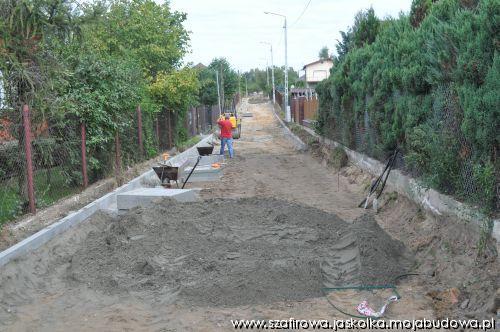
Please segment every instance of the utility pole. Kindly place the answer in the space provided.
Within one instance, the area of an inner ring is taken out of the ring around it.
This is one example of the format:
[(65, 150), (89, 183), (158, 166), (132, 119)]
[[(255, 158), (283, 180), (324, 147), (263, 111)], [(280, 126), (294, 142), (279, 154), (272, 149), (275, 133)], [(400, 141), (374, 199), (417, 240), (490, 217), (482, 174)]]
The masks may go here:
[(283, 17), (284, 19), (284, 23), (285, 45), (285, 74), (284, 72), (285, 80), (285, 99), (285, 119), (286, 123), (291, 121), (291, 116), (289, 107), (288, 102), (288, 67), (287, 46), (287, 20), (286, 16), (281, 14), (270, 12), (263, 12), (266, 14), (274, 15)]
[(248, 86), (247, 77), (245, 74), (245, 81), (246, 89), (245, 87), (246, 91), (246, 97), (248, 97)]
[(241, 77), (239, 69), (238, 71), (238, 90), (240, 98), (241, 98)]
[(219, 80), (218, 76), (218, 72), (217, 70), (215, 71), (216, 75), (217, 87), (218, 100), (219, 114), (219, 118), (221, 114), (221, 106), (220, 93)]
[(220, 71), (221, 79), (220, 87), (221, 89), (221, 100), (222, 106), (225, 110), (225, 101), (224, 84), (224, 79), (223, 74), (222, 63), (220, 63), (220, 67), (221, 73)]
[(285, 15), (284, 27), (285, 37), (285, 110), (285, 119), (287, 122), (291, 122), (291, 116), (289, 107), (288, 103), (289, 99), (288, 86), (288, 72), (287, 51), (287, 20)]
[(272, 88), (273, 100), (273, 104), (277, 103), (276, 102), (275, 93), (275, 85), (274, 68), (273, 57), (272, 44), (270, 45), (271, 55), (271, 61), (272, 71), (271, 69), (272, 77)]
[(265, 42), (261, 42), (262, 44), (266, 44), (270, 46), (271, 60), (271, 68), (272, 84), (272, 88), (273, 104), (277, 103), (276, 102), (275, 93), (275, 83), (274, 72), (273, 53), (273, 48), (271, 43)]

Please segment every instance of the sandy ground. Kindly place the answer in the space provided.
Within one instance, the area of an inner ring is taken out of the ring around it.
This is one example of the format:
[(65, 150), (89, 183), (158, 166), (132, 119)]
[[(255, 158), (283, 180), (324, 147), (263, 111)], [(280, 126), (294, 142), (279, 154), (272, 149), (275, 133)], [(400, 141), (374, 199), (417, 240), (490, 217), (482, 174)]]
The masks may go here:
[[(0, 330), (13, 331), (87, 331), (91, 330), (122, 331), (211, 331), (233, 330), (230, 319), (322, 319), (349, 318), (332, 307), (328, 300), (344, 311), (355, 313), (354, 307), (364, 299), (377, 302), (392, 294), (387, 290), (364, 292), (348, 290), (331, 293), (328, 298), (321, 296), (238, 305), (195, 305), (160, 299), (137, 292), (106, 292), (88, 281), (69, 283), (65, 278), (73, 263), (74, 254), (88, 238), (88, 234), (103, 232), (102, 226), (109, 217), (99, 214), (94, 220), (66, 233), (32, 256), (9, 264), (0, 274)], [(476, 257), (477, 236), (466, 225), (458, 224), (452, 220), (437, 220), (425, 214), (405, 199), (389, 193), (385, 197), (380, 213), (375, 216), (379, 225), (394, 238), (400, 240), (417, 256), (418, 263), (414, 270), (422, 275), (401, 279), (397, 284), (401, 300), (391, 305), (386, 318), (432, 318), (454, 315), (460, 317), (492, 317), (497, 304), (492, 296), (498, 287), (498, 264), (494, 256), (487, 251), (478, 263)], [(357, 207), (371, 178), (351, 166), (337, 172), (329, 168), (308, 153), (298, 153), (292, 148), (274, 116), (270, 104), (244, 104), (244, 111), (252, 113), (253, 117), (244, 117), (242, 139), (235, 141), (236, 158), (227, 161), (223, 181), (201, 184), (204, 199), (254, 197), (265, 200), (272, 197), (334, 213), (347, 222), (351, 222), (367, 212)]]

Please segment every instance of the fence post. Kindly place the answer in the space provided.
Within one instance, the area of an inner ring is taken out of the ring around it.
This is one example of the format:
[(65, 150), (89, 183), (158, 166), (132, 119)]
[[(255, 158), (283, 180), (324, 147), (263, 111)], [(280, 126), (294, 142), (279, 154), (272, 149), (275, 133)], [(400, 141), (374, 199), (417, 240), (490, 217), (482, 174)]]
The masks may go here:
[(88, 183), (87, 170), (86, 149), (86, 132), (85, 123), (81, 121), (81, 147), (82, 167), (83, 187), (87, 189)]
[(119, 186), (121, 185), (121, 151), (119, 134), (119, 130), (117, 129), (116, 129), (115, 136), (115, 174), (116, 180)]
[(140, 105), (138, 105), (137, 107), (137, 111), (138, 131), (138, 140), (140, 157), (142, 158), (144, 155), (143, 143), (142, 124), (142, 113)]
[(23, 120), (24, 134), (25, 150), (26, 162), (27, 180), (27, 184), (29, 204), (29, 211), (34, 214), (36, 211), (34, 191), (33, 163), (32, 162), (31, 137), (31, 133), (30, 114), (28, 105), (25, 104), (23, 107)]
[(297, 122), (301, 125), (303, 125), (304, 114), (304, 110), (306, 97), (302, 96), (297, 100), (299, 100), (299, 104), (297, 118), (298, 116)]
[(172, 140), (172, 123), (171, 112), (167, 110), (167, 119), (168, 125), (167, 123), (168, 135), (168, 147), (169, 149), (172, 148), (173, 143)]
[(159, 121), (158, 116), (156, 116), (155, 123), (155, 128), (156, 136), (158, 144), (158, 148), (161, 148), (160, 134), (159, 125)]

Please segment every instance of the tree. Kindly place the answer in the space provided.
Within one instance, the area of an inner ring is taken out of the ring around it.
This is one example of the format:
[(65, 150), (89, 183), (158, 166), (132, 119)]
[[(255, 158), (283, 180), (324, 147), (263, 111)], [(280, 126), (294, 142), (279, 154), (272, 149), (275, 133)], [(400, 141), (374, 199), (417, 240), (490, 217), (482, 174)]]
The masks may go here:
[(371, 9), (357, 13), (353, 27), (345, 32), (337, 45), (338, 56), (329, 78), (318, 85), (319, 102), (318, 129), (325, 135), (382, 160), (397, 146), (402, 150), (407, 170), (419, 175), (424, 183), (441, 191), (480, 206), (488, 213), (499, 207), (495, 191), (500, 175), (498, 171), (500, 138), (497, 133), (500, 105), (499, 88), (500, 66), (497, 37), (499, 10), (498, 0), (443, 1), (414, 0), (410, 14), (380, 21)]
[(92, 48), (122, 57), (133, 57), (140, 63), (146, 76), (154, 79), (159, 71), (168, 72), (178, 68), (181, 60), (186, 53), (189, 39), (188, 33), (182, 24), (186, 18), (186, 14), (171, 10), (168, 2), (158, 4), (152, 0), (111, 0), (108, 9), (101, 14), (103, 19), (97, 21), (93, 24), (86, 26), (90, 29), (88, 33)]
[(372, 7), (367, 10), (358, 12), (355, 17), (355, 21), (354, 25), (352, 29), (353, 33), (353, 42), (356, 47), (361, 47), (366, 44), (370, 44), (374, 42), (379, 30), (380, 22), (376, 15)]
[[(179, 123), (183, 124), (189, 106), (196, 104), (199, 90), (198, 74), (196, 69), (186, 67), (168, 74), (163, 72), (159, 72), (155, 81), (150, 86), (150, 93), (157, 102), (167, 107), (167, 111), (172, 112), (176, 117)], [(176, 127), (176, 142), (181, 142), (187, 139), (187, 129), (182, 125)]]
[[(105, 3), (95, 2), (85, 8), (84, 15), (86, 24), (81, 28), (85, 40), (79, 44), (80, 48), (77, 54), (89, 54), (93, 53), (97, 55), (94, 59), (112, 58), (122, 64), (121, 73), (129, 72), (129, 76), (135, 78), (133, 83), (136, 94), (136, 105), (122, 106), (121, 112), (123, 116), (121, 121), (134, 116), (137, 104), (141, 105), (142, 113), (147, 118), (156, 118), (158, 113), (167, 108), (175, 112), (182, 117), (186, 111), (186, 106), (177, 102), (176, 98), (180, 98), (187, 102), (193, 100), (192, 92), (180, 87), (170, 99), (164, 98), (158, 98), (158, 94), (151, 94), (159, 84), (172, 81), (174, 76), (179, 75), (178, 70), (182, 58), (187, 52), (189, 38), (188, 33), (182, 24), (186, 18), (186, 14), (170, 10), (168, 2), (159, 4), (151, 0), (113, 0)], [(152, 134), (146, 137), (145, 145), (152, 146)], [(76, 59), (74, 65), (76, 69), (82, 59)], [(122, 81), (113, 86), (118, 87), (129, 82)], [(101, 93), (113, 94), (113, 90), (107, 90)], [(116, 80), (120, 80), (123, 76), (117, 75)], [(134, 73), (128, 70), (133, 67)], [(172, 85), (167, 86), (172, 91)]]
[(216, 72), (209, 68), (198, 69), (198, 78), (200, 86), (199, 89), (199, 100), (201, 104), (206, 105), (213, 105), (217, 104), (218, 93), (217, 91)]
[[(254, 68), (242, 75), (247, 77), (248, 84), (248, 88), (249, 92), (257, 92), (261, 91), (269, 93), (272, 90), (267, 85), (267, 78), (265, 69)], [(276, 90), (284, 91), (284, 67), (275, 67), (274, 69)], [(288, 68), (288, 77), (289, 87), (293, 85), (298, 86), (303, 83), (299, 83), (299, 76), (297, 72), (292, 69), (294, 68)]]
[[(196, 104), (198, 97), (198, 76), (185, 69), (180, 69), (182, 59), (188, 50), (189, 34), (183, 26), (186, 14), (171, 10), (167, 0), (161, 4), (151, 0), (2, 0), (0, 4), (0, 77), (3, 97), (0, 113), (0, 123), (7, 123), (18, 130), (12, 133), (17, 140), (16, 157), (8, 163), (19, 168), (2, 174), (16, 174), (19, 181), (19, 200), (14, 206), (25, 205), (26, 189), (21, 108), (24, 103), (30, 105), (33, 128), (44, 128), (42, 135), (34, 135), (33, 146), (36, 176), (41, 172), (50, 177), (51, 168), (57, 168), (68, 188), (58, 188), (65, 192), (78, 186), (81, 166), (80, 128), (85, 128), (87, 136), (87, 156), (90, 182), (109, 174), (113, 164), (112, 149), (121, 150), (119, 155), (125, 165), (144, 157), (137, 154), (138, 136), (133, 134), (138, 128), (137, 105), (142, 107), (142, 140), (147, 156), (153, 156), (159, 146), (155, 133), (159, 113), (169, 108), (180, 121), (186, 115), (187, 103)], [(179, 139), (185, 139), (182, 120), (177, 128)], [(45, 194), (35, 190), (39, 203)], [(165, 98), (165, 93), (170, 93), (169, 98)], [(166, 89), (160, 93), (159, 87)]]
[[(71, 19), (73, 15), (70, 2), (57, 0), (35, 0), (27, 1), (5, 0), (0, 3), (0, 70), (5, 90), (5, 102), (10, 109), (2, 110), (1, 117), (10, 117), (13, 123), (21, 123), (21, 110), (24, 104), (32, 106), (35, 99), (46, 105), (52, 99), (47, 92), (47, 87), (53, 71), (59, 69), (53, 50), (48, 45), (56, 43), (62, 43), (71, 39), (73, 28)], [(24, 160), (24, 150), (22, 126), (17, 131), (19, 158), (22, 171), (18, 175), (20, 192), (23, 208), (27, 210), (27, 190)]]
[(232, 99), (237, 90), (238, 86), (238, 75), (236, 71), (232, 69), (228, 61), (224, 58), (214, 58), (208, 67), (210, 69), (214, 72), (217, 71), (219, 76), (221, 93), (221, 100), (224, 105), (222, 107), (226, 107), (227, 102)]
[(352, 41), (352, 31), (350, 28), (346, 31), (348, 32), (340, 31), (341, 36), (341, 40), (337, 40), (336, 51), (337, 49), (337, 58), (338, 62), (339, 62), (343, 61), (345, 57), (348, 53), (350, 49)]
[(4, 79), (7, 99), (10, 107), (16, 108), (25, 103), (31, 103), (37, 91), (48, 77), (51, 68), (43, 65), (48, 59), (53, 59), (54, 55), (48, 47), (49, 42), (62, 41), (70, 37), (72, 28), (71, 22), (72, 14), (70, 2), (57, 0), (37, 0), (27, 1), (5, 0), (0, 3), (0, 70)]
[(319, 52), (319, 56), (318, 54), (319, 59), (324, 60), (330, 59), (330, 57), (329, 50), (327, 46), (323, 46)]
[(150, 86), (150, 92), (155, 99), (170, 110), (177, 112), (183, 112), (187, 107), (196, 103), (196, 100), (199, 89), (199, 83), (196, 70), (188, 67), (185, 67), (181, 69), (170, 73), (159, 72), (155, 81)]

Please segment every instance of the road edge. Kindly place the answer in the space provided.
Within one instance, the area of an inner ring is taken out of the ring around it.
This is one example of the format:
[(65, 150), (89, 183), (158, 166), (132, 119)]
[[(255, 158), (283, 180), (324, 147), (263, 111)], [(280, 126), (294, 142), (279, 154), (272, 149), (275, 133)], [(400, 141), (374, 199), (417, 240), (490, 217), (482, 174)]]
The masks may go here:
[(306, 151), (308, 148), (307, 144), (302, 141), (298, 136), (293, 133), (290, 129), (283, 121), (276, 112), (274, 105), (270, 102), (272, 106), (272, 112), (280, 124), (283, 129), (284, 134), (290, 138), (292, 139), (292, 143), (295, 149), (299, 151)]

